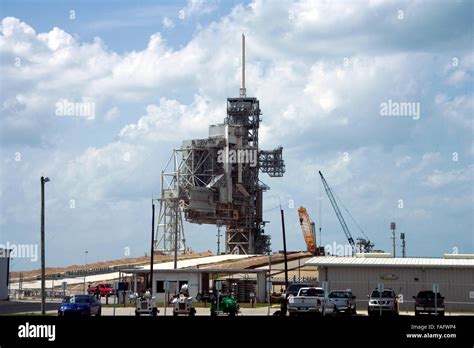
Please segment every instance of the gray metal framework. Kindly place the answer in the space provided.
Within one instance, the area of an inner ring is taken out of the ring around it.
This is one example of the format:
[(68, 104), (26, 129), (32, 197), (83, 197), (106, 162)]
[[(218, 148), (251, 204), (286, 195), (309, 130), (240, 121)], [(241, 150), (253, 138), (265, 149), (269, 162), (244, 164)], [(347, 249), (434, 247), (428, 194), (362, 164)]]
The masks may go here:
[(267, 173), (270, 177), (282, 177), (285, 171), (285, 167), (284, 162), (282, 156), (282, 152), (283, 148), (281, 146), (276, 149), (271, 151), (261, 150), (259, 153), (259, 159), (260, 169), (263, 173)]
[[(156, 228), (154, 250), (164, 253), (172, 253), (176, 249), (180, 252), (186, 252), (186, 245), (183, 222), (182, 215), (182, 202), (180, 202), (180, 174), (183, 163), (181, 159), (183, 154), (178, 149), (174, 151), (161, 175), (161, 198), (156, 200), (159, 204), (159, 210)], [(177, 240), (177, 245), (174, 244)]]
[(240, 97), (227, 99), (227, 115), (222, 124), (210, 125), (208, 138), (184, 141), (180, 149), (174, 150), (173, 155), (168, 164), (162, 174), (162, 197), (160, 201), (160, 214), (158, 219), (157, 248), (168, 253), (174, 250), (174, 234), (181, 240), (180, 251), (185, 250), (183, 223), (171, 223), (183, 215), (187, 222), (202, 224), (221, 224), (226, 226), (225, 240), (226, 244), (225, 253), (262, 254), (270, 251), (270, 237), (264, 233), (265, 222), (262, 217), (263, 192), (270, 188), (259, 180), (259, 170), (273, 177), (281, 177), (286, 170), (282, 156), (282, 146), (270, 151), (260, 150), (258, 132), (261, 120), (261, 112), (258, 99), (246, 96), (244, 68), (245, 57), (243, 45), (242, 50), (242, 81), (240, 91)]

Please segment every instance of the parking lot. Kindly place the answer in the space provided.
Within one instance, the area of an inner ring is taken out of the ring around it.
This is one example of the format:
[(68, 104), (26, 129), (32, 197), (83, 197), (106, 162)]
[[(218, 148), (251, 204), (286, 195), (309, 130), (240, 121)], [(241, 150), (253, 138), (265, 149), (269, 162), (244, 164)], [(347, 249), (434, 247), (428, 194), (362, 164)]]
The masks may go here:
[[(1, 302), (0, 309), (0, 315), (40, 314), (40, 301), (8, 301), (6, 302)], [(135, 316), (135, 307), (128, 305), (125, 307), (121, 304), (115, 304), (115, 312), (114, 310), (113, 299), (109, 298), (107, 306), (105, 297), (101, 298), (103, 316)], [(271, 315), (280, 310), (280, 306), (273, 303), (269, 311), (268, 306), (260, 306), (253, 308), (246, 308), (241, 305), (239, 316), (266, 316)], [(47, 315), (57, 315), (57, 308), (59, 305), (59, 301), (46, 301)], [(209, 304), (204, 308), (201, 303), (196, 306), (196, 316), (210, 316), (210, 311)], [(452, 312), (447, 309), (445, 315), (448, 316), (474, 316), (473, 312)], [(414, 311), (405, 311), (399, 310), (399, 316), (415, 316)], [(359, 308), (357, 312), (356, 316), (367, 316), (367, 308)], [(159, 312), (158, 316), (165, 316), (165, 311), (163, 306), (158, 306)], [(166, 308), (166, 316), (172, 316), (173, 308), (170, 306)], [(345, 316), (343, 313), (338, 316)]]
[[(135, 316), (135, 307), (125, 307), (117, 305), (114, 312), (114, 307), (104, 306), (102, 309), (102, 316)], [(280, 310), (279, 306), (272, 306), (269, 312), (267, 307), (245, 308), (241, 308), (240, 311), (239, 316), (268, 316), (268, 313), (271, 315)], [(196, 310), (196, 316), (210, 316), (210, 308), (197, 307)], [(445, 316), (473, 316), (474, 313), (468, 312), (452, 312), (446, 311)], [(57, 311), (50, 309), (57, 305), (52, 303), (48, 305), (48, 308), (47, 314), (52, 315), (57, 315)], [(415, 315), (414, 311), (400, 311), (399, 316), (413, 316)], [(355, 316), (367, 316), (367, 309), (360, 309)], [(166, 312), (166, 316), (173, 316), (172, 307), (167, 307)], [(159, 311), (158, 316), (164, 316), (165, 314), (164, 307), (158, 307)], [(39, 314), (39, 311), (35, 312), (27, 312), (32, 313)], [(344, 313), (338, 316), (345, 317)], [(12, 313), (8, 313), (11, 315), (16, 315)]]

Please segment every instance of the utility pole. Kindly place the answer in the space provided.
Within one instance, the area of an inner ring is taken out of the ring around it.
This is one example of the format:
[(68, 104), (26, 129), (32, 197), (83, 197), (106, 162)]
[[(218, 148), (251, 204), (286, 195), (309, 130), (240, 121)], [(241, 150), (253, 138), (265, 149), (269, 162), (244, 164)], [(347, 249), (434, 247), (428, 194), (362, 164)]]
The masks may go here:
[(85, 254), (85, 266), (83, 288), (83, 292), (85, 295), (86, 291), (86, 282), (87, 266), (87, 260), (88, 252), (86, 249)]
[(44, 189), (45, 183), (50, 181), (50, 179), (46, 177), (41, 176), (41, 238), (40, 236), (41, 244), (41, 314), (45, 316), (45, 311), (46, 307), (45, 304), (46, 300), (45, 279), (45, 204)]
[(269, 256), (269, 276), (267, 285), (268, 289), (267, 294), (268, 292), (268, 310), (267, 315), (270, 316), (271, 304), (271, 296), (272, 284), (271, 273), (272, 257), (272, 253), (270, 250), (268, 254)]
[(217, 236), (217, 255), (220, 255), (220, 243), (221, 231), (220, 231), (223, 221), (219, 220), (216, 221), (218, 231)]
[(152, 198), (152, 224), (151, 243), (151, 251), (150, 270), (150, 282), (149, 286), (152, 297), (153, 295), (153, 286), (154, 258), (154, 235), (155, 215), (155, 206)]
[(177, 269), (177, 259), (178, 241), (178, 219), (179, 209), (179, 205), (178, 201), (176, 201), (175, 206), (175, 226), (174, 249), (174, 269)]
[(285, 289), (289, 288), (288, 287), (288, 269), (287, 258), (286, 239), (285, 226), (284, 217), (284, 213), (283, 208), (282, 210), (280, 206), (281, 213), (281, 217), (282, 229), (283, 237), (284, 257), (285, 277)]
[(392, 231), (392, 238), (393, 256), (395, 259), (396, 255), (396, 224), (395, 222), (391, 222), (390, 227)]

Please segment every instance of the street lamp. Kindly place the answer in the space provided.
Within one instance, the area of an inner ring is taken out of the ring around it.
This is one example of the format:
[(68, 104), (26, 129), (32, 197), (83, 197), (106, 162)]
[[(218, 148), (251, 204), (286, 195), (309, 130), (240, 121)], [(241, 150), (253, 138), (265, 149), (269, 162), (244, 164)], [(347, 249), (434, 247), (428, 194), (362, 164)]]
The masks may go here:
[(272, 257), (272, 252), (270, 251), (268, 252), (269, 260), (269, 278), (267, 283), (268, 293), (268, 311), (267, 315), (269, 316), (270, 315), (271, 305), (271, 298), (272, 284), (271, 275)]
[(86, 293), (86, 280), (87, 264), (87, 258), (88, 252), (86, 249), (85, 254), (85, 266), (84, 281), (84, 286), (83, 284), (84, 291), (82, 292)]
[(51, 180), (47, 177), (41, 176), (41, 234), (40, 238), (41, 244), (41, 311), (42, 315), (45, 315), (46, 290), (45, 289), (45, 206), (44, 191), (44, 187), (45, 183)]

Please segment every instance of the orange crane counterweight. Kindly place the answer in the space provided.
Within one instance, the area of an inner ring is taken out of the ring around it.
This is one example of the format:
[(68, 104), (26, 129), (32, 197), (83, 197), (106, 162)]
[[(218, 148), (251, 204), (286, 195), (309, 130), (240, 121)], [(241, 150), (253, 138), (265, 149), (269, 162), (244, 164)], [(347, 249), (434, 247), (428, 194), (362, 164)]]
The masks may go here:
[(317, 252), (316, 235), (314, 222), (312, 221), (307, 212), (306, 208), (300, 207), (298, 210), (299, 221), (303, 234), (305, 242), (307, 246), (307, 251), (313, 253), (311, 254), (316, 254)]

